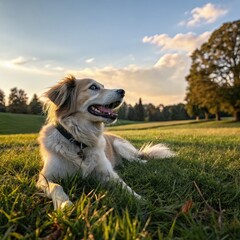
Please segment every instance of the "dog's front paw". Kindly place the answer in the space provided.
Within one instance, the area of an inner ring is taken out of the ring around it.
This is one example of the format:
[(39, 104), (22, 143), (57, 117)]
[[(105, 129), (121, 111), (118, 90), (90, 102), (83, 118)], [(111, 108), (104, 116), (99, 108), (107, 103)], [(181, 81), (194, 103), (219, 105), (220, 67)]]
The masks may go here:
[(142, 198), (142, 196), (134, 192), (133, 194), (136, 199), (141, 200)]
[(62, 200), (53, 201), (54, 206), (54, 210), (59, 210), (64, 209), (73, 205), (73, 203), (68, 199), (69, 200), (61, 201)]
[(145, 164), (149, 161), (145, 160), (139, 160), (139, 163), (144, 164)]
[(62, 202), (60, 208), (63, 209), (67, 208), (73, 205), (73, 203), (69, 200)]

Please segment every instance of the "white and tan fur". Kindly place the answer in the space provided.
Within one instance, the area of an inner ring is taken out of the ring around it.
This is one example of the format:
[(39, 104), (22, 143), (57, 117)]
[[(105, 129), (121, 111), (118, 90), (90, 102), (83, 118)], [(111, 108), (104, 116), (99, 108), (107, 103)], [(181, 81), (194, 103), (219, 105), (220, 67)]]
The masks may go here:
[[(84, 178), (92, 173), (100, 182), (114, 181), (118, 183), (137, 198), (141, 198), (138, 194), (133, 191), (119, 176), (114, 170), (115, 166), (121, 163), (123, 158), (130, 161), (147, 162), (142, 158), (162, 158), (175, 156), (164, 144), (153, 145), (147, 145), (140, 150), (135, 149), (129, 142), (117, 136), (109, 134), (104, 132), (104, 123), (111, 123), (113, 119), (93, 115), (88, 111), (88, 107), (94, 104), (105, 105), (117, 101), (122, 102), (124, 94), (120, 95), (117, 89), (106, 89), (100, 84), (94, 80), (90, 79), (75, 79), (72, 75), (64, 79), (50, 89), (45, 93), (46, 101), (45, 105), (47, 113), (47, 124), (41, 129), (39, 139), (41, 154), (43, 161), (43, 168), (40, 172), (37, 187), (43, 191), (45, 195), (53, 200), (54, 209), (59, 209), (72, 204), (62, 187), (58, 184), (54, 183), (54, 179), (59, 177), (64, 179), (68, 176), (74, 175), (80, 170)], [(87, 145), (84, 151), (84, 160), (78, 156), (79, 147), (68, 140), (54, 127), (57, 122), (58, 122), (79, 141)], [(91, 85), (96, 85), (98, 89), (92, 90)]]

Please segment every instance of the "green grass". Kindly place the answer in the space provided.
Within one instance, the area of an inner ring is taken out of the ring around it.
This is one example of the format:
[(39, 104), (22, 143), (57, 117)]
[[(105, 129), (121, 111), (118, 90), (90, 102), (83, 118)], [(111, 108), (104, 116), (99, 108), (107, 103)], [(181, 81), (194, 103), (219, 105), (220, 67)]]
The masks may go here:
[[(109, 129), (113, 128), (114, 131), (133, 130), (142, 130), (156, 128), (170, 126), (174, 126), (186, 124), (192, 123), (196, 123), (196, 121), (192, 120), (180, 120), (178, 121), (171, 121), (153, 122), (129, 122), (132, 124), (125, 124), (124, 120), (123, 123), (123, 124), (114, 125), (112, 126), (108, 126)], [(120, 123), (122, 123), (121, 121)]]
[(20, 114), (4, 113), (0, 113), (0, 134), (8, 134), (27, 133), (35, 133), (39, 132), (40, 129), (45, 120), (44, 116), (25, 114)]
[(144, 201), (139, 202), (118, 187), (110, 185), (108, 189), (98, 184), (94, 179), (82, 179), (80, 175), (60, 182), (74, 203), (74, 208), (64, 212), (54, 212), (51, 200), (41, 196), (35, 187), (38, 173), (42, 165), (36, 140), (37, 134), (0, 135), (0, 239), (37, 239), (47, 237), (51, 239), (239, 239), (240, 231), (240, 124), (227, 120), (222, 122), (188, 122), (148, 123), (141, 125), (141, 129), (134, 130), (140, 124), (134, 124), (123, 126), (124, 130), (119, 126), (107, 128), (112, 132), (130, 140), (137, 148), (149, 141), (165, 143), (177, 152), (177, 156), (173, 158), (160, 160), (152, 160), (143, 166), (136, 163), (124, 162), (123, 166), (118, 167), (117, 171), (125, 181), (138, 193), (144, 197)]

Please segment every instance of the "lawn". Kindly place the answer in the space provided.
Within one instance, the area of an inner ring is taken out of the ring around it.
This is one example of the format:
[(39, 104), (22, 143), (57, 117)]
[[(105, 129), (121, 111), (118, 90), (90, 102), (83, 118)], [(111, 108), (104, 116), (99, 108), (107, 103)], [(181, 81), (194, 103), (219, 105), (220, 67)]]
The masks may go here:
[(0, 134), (8, 134), (27, 133), (35, 133), (39, 131), (41, 127), (45, 120), (44, 116), (25, 114), (20, 114), (4, 113), (0, 113)]
[(118, 187), (109, 185), (109, 189), (100, 185), (92, 178), (82, 179), (80, 174), (61, 182), (74, 204), (74, 208), (64, 212), (53, 211), (52, 201), (44, 197), (34, 188), (41, 165), (38, 147), (36, 140), (37, 134), (0, 135), (0, 239), (106, 239), (239, 239), (240, 231), (240, 124), (226, 120), (221, 122), (197, 122), (193, 121), (135, 124), (121, 126), (109, 127), (107, 130), (126, 138), (138, 147), (149, 141), (165, 143), (177, 153), (177, 157), (160, 160), (151, 160), (146, 164), (142, 165), (125, 161), (123, 166), (117, 168), (117, 172), (136, 192), (143, 196), (144, 200), (138, 201)]

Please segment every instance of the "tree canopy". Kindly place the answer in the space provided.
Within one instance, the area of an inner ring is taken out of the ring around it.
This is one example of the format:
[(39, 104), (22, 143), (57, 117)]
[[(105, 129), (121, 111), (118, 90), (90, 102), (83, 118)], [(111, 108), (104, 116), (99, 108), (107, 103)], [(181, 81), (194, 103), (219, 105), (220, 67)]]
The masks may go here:
[(39, 100), (37, 94), (34, 94), (32, 99), (29, 104), (29, 112), (32, 114), (41, 114), (42, 112), (42, 104)]
[(12, 87), (8, 100), (9, 100), (8, 111), (14, 113), (26, 113), (28, 112), (27, 103), (28, 99), (27, 95), (24, 90), (14, 87), (13, 89)]
[(223, 24), (220, 28), (214, 31), (207, 42), (203, 44), (200, 48), (195, 50), (191, 56), (192, 62), (189, 75), (186, 78), (188, 85), (186, 98), (188, 111), (190, 112), (197, 107), (207, 112), (214, 113), (219, 119), (219, 112), (222, 110), (234, 114), (236, 120), (240, 122), (240, 20)]

